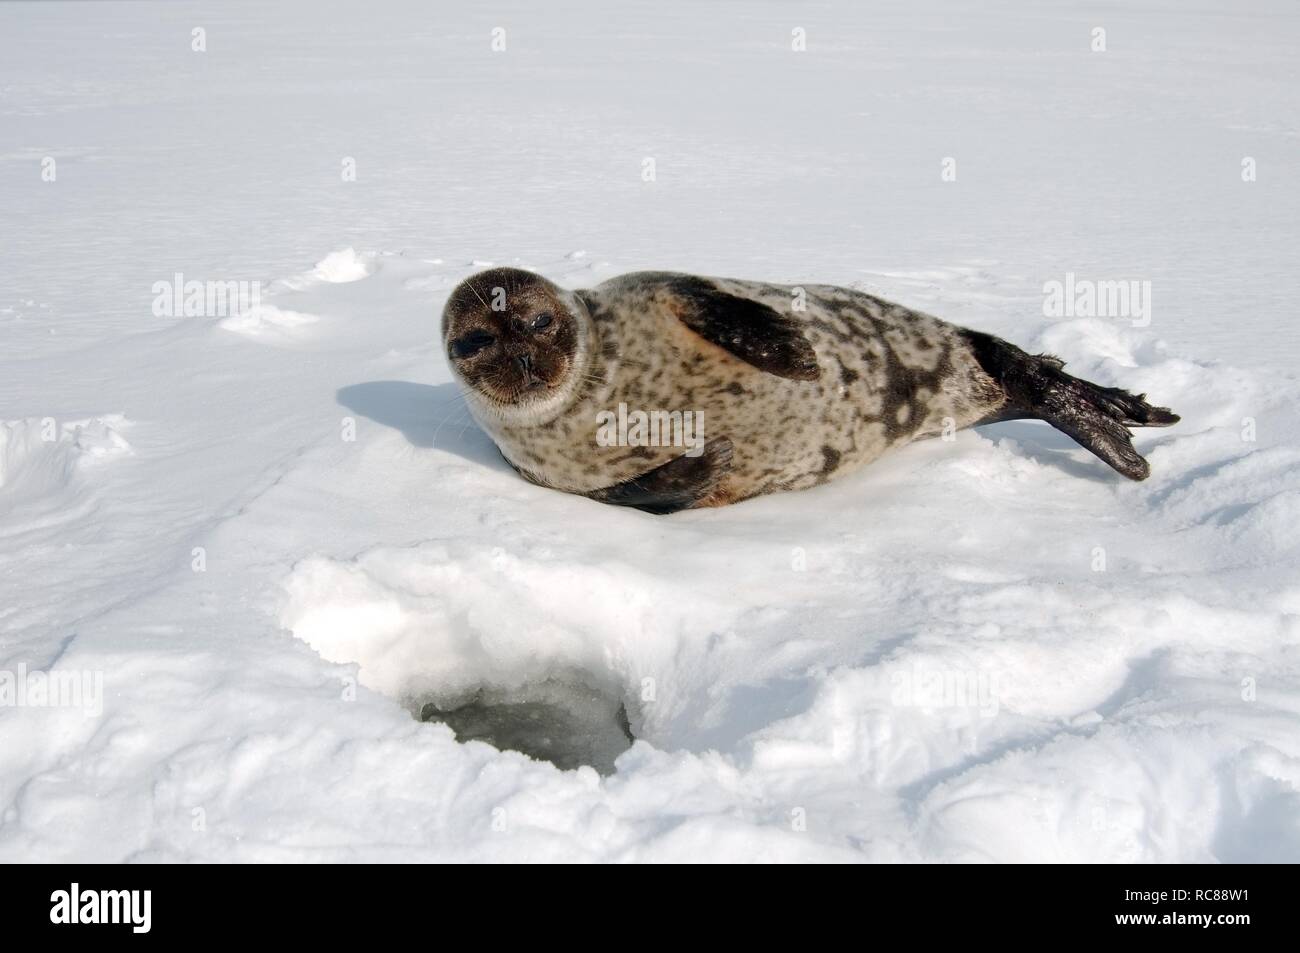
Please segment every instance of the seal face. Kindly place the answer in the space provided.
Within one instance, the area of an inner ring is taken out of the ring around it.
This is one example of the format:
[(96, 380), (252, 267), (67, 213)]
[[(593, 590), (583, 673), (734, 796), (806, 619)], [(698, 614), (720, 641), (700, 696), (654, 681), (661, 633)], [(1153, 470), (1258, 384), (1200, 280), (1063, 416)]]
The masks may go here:
[(443, 332), (448, 358), (472, 401), (473, 410), (514, 426), (529, 427), (548, 422), (569, 403), (579, 383), (591, 334), (590, 320), (580, 301), (539, 276), (521, 270), (501, 268), (483, 272), (462, 283), (453, 291), (444, 310)]
[(530, 272), (502, 267), (475, 275), (454, 289), (443, 312), (443, 343), (472, 413), (514, 468), (534, 483), (658, 513), (699, 506), (720, 505), (772, 492), (813, 486), (865, 465), (894, 446), (966, 426), (1022, 417), (1046, 419), (1131, 479), (1146, 478), (1147, 464), (1132, 447), (1127, 426), (1167, 426), (1179, 418), (1133, 394), (1072, 378), (1055, 357), (1030, 355), (1007, 342), (850, 289), (828, 286), (787, 286), (660, 272), (630, 273), (583, 291), (567, 291)]

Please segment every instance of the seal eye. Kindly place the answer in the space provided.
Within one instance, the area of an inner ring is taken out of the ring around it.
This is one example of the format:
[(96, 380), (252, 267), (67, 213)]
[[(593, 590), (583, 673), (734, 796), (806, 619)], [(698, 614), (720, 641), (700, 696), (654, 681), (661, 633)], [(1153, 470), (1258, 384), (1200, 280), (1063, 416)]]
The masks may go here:
[(542, 330), (551, 325), (553, 321), (553, 317), (551, 313), (547, 312), (543, 312), (534, 317), (530, 324), (531, 329), (537, 331)]
[(496, 339), (490, 334), (481, 330), (476, 330), (453, 342), (450, 349), (453, 357), (460, 358), (469, 357), (494, 343)]

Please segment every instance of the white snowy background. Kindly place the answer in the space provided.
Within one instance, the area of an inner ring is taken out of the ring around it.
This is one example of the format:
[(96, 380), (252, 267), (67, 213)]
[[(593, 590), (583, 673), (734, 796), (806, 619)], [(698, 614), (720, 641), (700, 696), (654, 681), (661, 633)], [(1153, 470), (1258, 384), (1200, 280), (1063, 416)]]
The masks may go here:
[[(389, 860), (1296, 861), (1300, 858), (1300, 323), (1296, 241), (1300, 208), (1300, 10), (1293, 1), (992, 2), (535, 4), (531, 3), (6, 3), (0, 13), (0, 668), (102, 674), (104, 709), (0, 705), (0, 860), (187, 861)], [(571, 288), (639, 268), (851, 285), (1066, 358), (1073, 373), (1146, 393), (1184, 416), (1174, 429), (1137, 432), (1153, 476), (1132, 485), (1043, 423), (1017, 422), (915, 445), (821, 489), (662, 519), (541, 490), (519, 480), (462, 410), (436, 337), (447, 290), (486, 262), (531, 267)], [(606, 777), (455, 739), (450, 728), (413, 717), (421, 699), (456, 705), (480, 689), (509, 698), (567, 685), (625, 704), (636, 741)], [(1043, 283), (1076, 277), (1151, 281), (1152, 321), (1044, 317)], [(262, 307), (238, 316), (156, 317), (152, 287), (180, 272), (188, 279), (264, 281)]]

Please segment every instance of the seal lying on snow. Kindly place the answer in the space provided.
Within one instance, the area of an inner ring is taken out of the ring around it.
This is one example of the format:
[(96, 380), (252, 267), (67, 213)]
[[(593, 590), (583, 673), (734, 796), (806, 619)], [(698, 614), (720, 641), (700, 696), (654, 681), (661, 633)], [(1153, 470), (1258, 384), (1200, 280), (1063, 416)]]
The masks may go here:
[(471, 412), (515, 469), (533, 483), (657, 513), (726, 504), (777, 491), (806, 488), (860, 468), (891, 448), (947, 430), (1018, 418), (1045, 419), (1130, 479), (1146, 479), (1150, 467), (1132, 446), (1128, 426), (1169, 426), (1180, 418), (1125, 391), (1093, 384), (1066, 374), (1061, 361), (850, 289), (815, 285), (795, 287), (658, 272), (625, 274), (587, 290), (568, 291), (529, 271), (499, 267), (466, 279), (449, 296), (442, 318), (443, 342)]

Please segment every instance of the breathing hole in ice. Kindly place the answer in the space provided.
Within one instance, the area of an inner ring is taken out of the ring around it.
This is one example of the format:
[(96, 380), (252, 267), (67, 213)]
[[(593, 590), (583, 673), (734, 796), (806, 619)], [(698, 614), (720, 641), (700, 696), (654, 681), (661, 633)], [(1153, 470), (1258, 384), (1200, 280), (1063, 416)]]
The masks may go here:
[(468, 700), (449, 704), (431, 700), (417, 700), (413, 710), (422, 722), (442, 722), (452, 729), (458, 741), (483, 741), (503, 751), (516, 751), (538, 760), (548, 761), (565, 771), (588, 765), (606, 777), (614, 772), (616, 758), (634, 742), (625, 704), (615, 696), (577, 681), (549, 678), (510, 690), (481, 688)]

